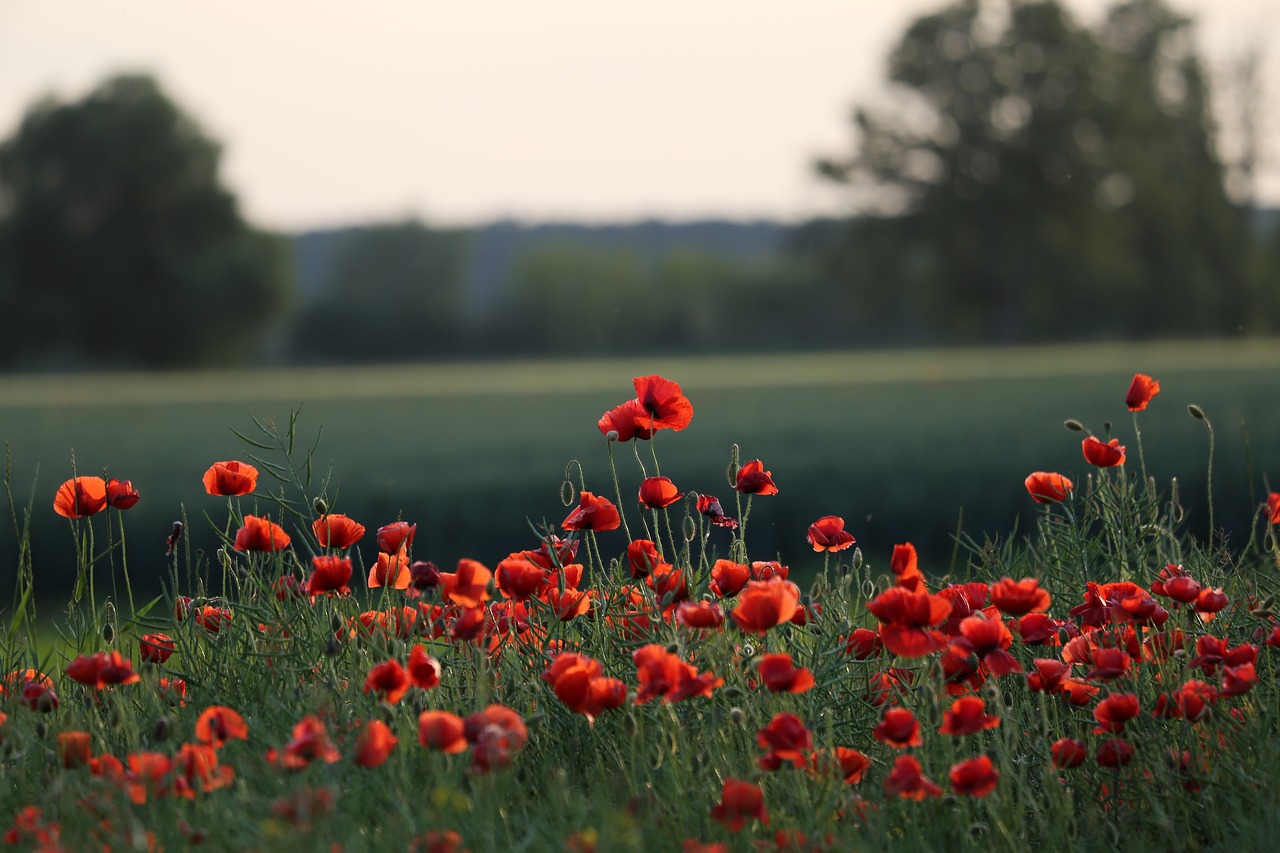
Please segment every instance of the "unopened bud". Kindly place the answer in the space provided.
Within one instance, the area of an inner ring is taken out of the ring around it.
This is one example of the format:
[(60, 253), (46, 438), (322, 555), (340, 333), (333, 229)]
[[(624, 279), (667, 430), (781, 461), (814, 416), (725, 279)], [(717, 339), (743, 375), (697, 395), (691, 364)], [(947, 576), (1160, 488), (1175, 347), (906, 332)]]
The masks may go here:
[(115, 630), (111, 622), (105, 622), (102, 627), (102, 636), (105, 644), (110, 645), (113, 643), (115, 636)]
[(690, 542), (697, 537), (697, 524), (691, 516), (686, 515), (683, 520), (683, 534), (686, 542)]
[(1084, 432), (1087, 430), (1080, 421), (1072, 418), (1064, 421), (1063, 425), (1067, 430), (1075, 432)]
[(746, 717), (745, 711), (741, 708), (736, 706), (731, 708), (729, 714), (731, 721), (735, 724), (741, 724)]
[(152, 731), (152, 739), (157, 742), (162, 742), (168, 739), (171, 732), (171, 724), (167, 717), (161, 715), (153, 722)]
[(571, 481), (566, 479), (562, 484), (561, 489), (561, 496), (562, 504), (567, 507), (572, 506), (574, 502), (574, 487)]
[(1194, 418), (1198, 420), (1204, 421), (1206, 418), (1204, 411), (1199, 405), (1193, 403), (1187, 406), (1188, 413)]
[(323, 497), (317, 496), (313, 501), (313, 508), (317, 515), (324, 516), (328, 514), (328, 506)]
[(619, 432), (616, 430), (609, 430), (605, 435), (607, 442), (615, 442), (619, 440), (620, 436)]
[(851, 569), (855, 572), (860, 570), (864, 563), (864, 557), (859, 546), (855, 548), (851, 556)]

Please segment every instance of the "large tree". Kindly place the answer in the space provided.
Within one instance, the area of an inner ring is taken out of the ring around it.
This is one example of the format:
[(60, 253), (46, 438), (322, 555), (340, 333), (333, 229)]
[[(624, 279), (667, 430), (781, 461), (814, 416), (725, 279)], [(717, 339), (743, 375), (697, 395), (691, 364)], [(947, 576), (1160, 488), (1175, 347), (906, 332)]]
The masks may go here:
[(867, 324), (922, 337), (996, 341), (1127, 335), (1228, 333), (1259, 319), (1249, 282), (1248, 226), (1224, 190), (1223, 167), (1216, 153), (1206, 77), (1192, 41), (1190, 23), (1158, 0), (1135, 0), (1114, 6), (1096, 30), (1081, 25), (1055, 0), (962, 1), (913, 22), (890, 56), (889, 73), (896, 95), (893, 108), (855, 111), (856, 141), (853, 154), (820, 163), (822, 174), (857, 187), (875, 205), (872, 214), (852, 222), (836, 242), (839, 267), (852, 283), (854, 305), (875, 319)]
[(286, 302), (288, 284), (287, 253), (280, 239), (251, 229), (240, 216), (234, 196), (220, 183), (218, 145), (147, 76), (118, 76), (103, 83), (78, 102), (44, 99), (30, 109), (13, 137), (0, 146), (0, 306), (7, 330), (0, 337), (0, 363), (7, 365), (174, 365), (244, 361)]

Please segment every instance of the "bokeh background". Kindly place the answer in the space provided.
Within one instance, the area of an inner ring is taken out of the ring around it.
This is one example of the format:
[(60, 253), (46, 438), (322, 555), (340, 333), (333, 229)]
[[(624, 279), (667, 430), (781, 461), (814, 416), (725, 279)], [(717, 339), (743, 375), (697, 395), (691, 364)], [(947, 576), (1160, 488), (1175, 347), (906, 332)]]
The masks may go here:
[[(946, 2), (649, 3), (634, 9), (569, 0), (538, 3), (129, 3), (126, 9), (76, 0), (10, 0), (0, 8), (0, 437), (6, 441), (11, 523), (0, 525), (0, 578), (11, 577), (28, 532), (43, 596), (61, 597), (74, 563), (66, 523), (49, 509), (55, 487), (74, 471), (131, 479), (144, 498), (127, 516), (134, 580), (158, 585), (171, 521), (186, 516), (193, 542), (209, 561), (223, 504), (202, 494), (198, 477), (216, 459), (283, 456), (245, 443), (296, 423), (295, 461), (312, 460), (309, 492), (373, 528), (401, 517), (419, 523), (418, 555), (447, 565), (465, 555), (493, 563), (563, 517), (559, 488), (570, 459), (581, 459), (591, 489), (612, 492), (598, 414), (631, 396), (630, 377), (657, 372), (682, 382), (696, 409), (691, 428), (655, 441), (664, 471), (684, 489), (729, 497), (724, 471), (733, 442), (772, 470), (782, 492), (752, 509), (752, 555), (807, 566), (803, 531), (818, 515), (842, 514), (872, 560), (911, 539), (937, 571), (964, 557), (955, 534), (999, 539), (1033, 516), (1020, 482), (1032, 470), (1058, 470), (1086, 482), (1078, 435), (1060, 429), (1067, 416), (1128, 443), (1135, 471), (1136, 431), (1122, 400), (1133, 372), (1156, 374), (1165, 390), (1142, 418), (1149, 471), (1208, 538), (1208, 430), (1184, 410), (1199, 403), (1215, 428), (1215, 535), (1244, 537), (1277, 469), (1280, 419), (1280, 175), (1274, 145), (1280, 90), (1280, 8), (1264, 0), (957, 0)], [(641, 473), (626, 446), (615, 450), (627, 504)]]

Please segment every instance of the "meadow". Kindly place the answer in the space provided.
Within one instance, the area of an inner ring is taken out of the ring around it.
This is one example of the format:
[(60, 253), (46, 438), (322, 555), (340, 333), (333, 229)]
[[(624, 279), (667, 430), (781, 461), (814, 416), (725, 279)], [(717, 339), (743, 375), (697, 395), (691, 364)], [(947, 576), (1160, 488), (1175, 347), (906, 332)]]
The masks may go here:
[[(42, 479), (14, 515), (59, 522), (64, 558), (19, 523), (14, 601), (0, 647), (0, 842), (18, 850), (226, 850), (593, 851), (1267, 849), (1280, 811), (1279, 492), (1274, 490), (1276, 355), (1245, 344), (787, 357), (657, 363), (482, 365), (348, 372), (8, 380), (5, 413), (26, 414), (39, 441), (75, 440), (77, 469)], [(533, 469), (547, 476), (513, 512), (525, 527), (509, 553), (500, 542), (496, 508), (467, 487), (523, 483)], [(1022, 531), (951, 533), (959, 499), (1011, 507)], [(356, 516), (405, 480), (439, 501)], [(189, 509), (181, 539), (139, 513), (148, 502)], [(474, 521), (460, 557), (442, 557), (441, 531), (462, 516)], [(263, 407), (244, 440), (203, 419)], [(280, 387), (303, 394), (326, 433), (319, 445)], [(897, 499), (900, 528), (874, 507)], [(15, 454), (7, 479), (13, 489), (26, 463)], [(937, 517), (945, 546), (924, 545)]]

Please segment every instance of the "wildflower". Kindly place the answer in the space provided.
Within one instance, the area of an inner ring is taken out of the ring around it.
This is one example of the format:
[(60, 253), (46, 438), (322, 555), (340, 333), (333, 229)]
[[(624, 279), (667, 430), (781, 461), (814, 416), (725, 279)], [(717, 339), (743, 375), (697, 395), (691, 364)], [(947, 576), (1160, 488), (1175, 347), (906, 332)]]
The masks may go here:
[(423, 689), (433, 689), (439, 685), (442, 672), (442, 668), (439, 661), (427, 653), (426, 649), (420, 645), (415, 645), (409, 655), (407, 669), (409, 679), (413, 685)]
[(1224, 697), (1241, 695), (1249, 691), (1257, 684), (1258, 680), (1254, 663), (1250, 662), (1234, 667), (1230, 666), (1224, 667), (1222, 685), (1218, 695)]
[(56, 492), (53, 507), (57, 514), (73, 519), (93, 515), (103, 510), (107, 505), (107, 494), (106, 483), (101, 477), (91, 476), (80, 476), (64, 481)]
[(739, 628), (745, 632), (762, 634), (774, 627), (790, 621), (799, 605), (800, 591), (795, 584), (777, 577), (762, 581), (750, 581), (738, 597), (737, 605), (730, 614)]
[(123, 657), (119, 651), (100, 652), (87, 656), (79, 656), (66, 666), (64, 672), (71, 678), (76, 681), (98, 689), (115, 684), (127, 685), (140, 681), (140, 675), (133, 670), (131, 662)]
[(379, 528), (375, 535), (378, 549), (381, 553), (395, 554), (412, 546), (417, 525), (402, 521), (398, 521)]
[(339, 549), (345, 549), (359, 541), (365, 534), (367, 528), (342, 514), (327, 514), (313, 521), (312, 530), (320, 547)]
[(1151, 377), (1143, 374), (1135, 374), (1125, 398), (1126, 405), (1130, 411), (1144, 411), (1151, 399), (1160, 392), (1160, 383)]
[(953, 791), (958, 795), (967, 795), (980, 798), (989, 794), (995, 789), (1000, 775), (993, 767), (991, 759), (984, 755), (957, 763), (950, 768), (949, 775)]
[(1034, 578), (1028, 578), (1018, 581), (1005, 577), (990, 586), (989, 590), (991, 601), (999, 610), (1007, 615), (1020, 617), (1032, 612), (1045, 612), (1050, 608), (1051, 598), (1048, 592), (1039, 588), (1039, 581)]
[(579, 494), (579, 505), (562, 521), (562, 528), (566, 530), (593, 530), (603, 531), (617, 529), (621, 523), (620, 516), (615, 505), (607, 499), (584, 490)]
[(494, 571), (494, 579), (499, 592), (505, 597), (519, 601), (523, 601), (538, 594), (553, 584), (547, 568), (533, 561), (528, 555), (534, 552), (516, 552), (499, 562)]
[(914, 585), (917, 579), (923, 582), (923, 574), (918, 567), (918, 554), (913, 544), (909, 542), (895, 545), (891, 557), (890, 568), (896, 579), (897, 585)]
[(917, 801), (921, 801), (930, 796), (934, 797), (941, 796), (941, 788), (922, 774), (922, 768), (918, 760), (912, 755), (901, 755), (896, 759), (893, 769), (883, 782), (885, 796), (896, 796)]
[(990, 619), (980, 612), (961, 621), (959, 628), (962, 635), (953, 642), (953, 646), (973, 654), (994, 675), (999, 676), (1022, 671), (1021, 664), (1006, 650), (1012, 645), (1012, 634), (1000, 619)]
[(766, 654), (759, 663), (757, 669), (766, 688), (773, 692), (803, 693), (813, 688), (816, 683), (812, 672), (805, 667), (795, 667), (790, 654)]
[(455, 754), (465, 751), (468, 746), (463, 718), (445, 711), (429, 710), (420, 714), (418, 720), (419, 743), (425, 748), (432, 749), (448, 754)]
[(740, 493), (749, 494), (772, 495), (777, 494), (778, 490), (771, 477), (771, 472), (764, 470), (762, 460), (756, 459), (741, 466), (737, 472), (735, 488)]
[(1123, 731), (1125, 723), (1138, 715), (1140, 710), (1138, 698), (1135, 694), (1119, 693), (1112, 693), (1099, 702), (1094, 711), (1094, 718), (1101, 724), (1093, 732), (1098, 733), (1118, 733)]
[(649, 421), (648, 414), (637, 399), (632, 399), (616, 406), (603, 414), (596, 424), (601, 433), (607, 437), (612, 435), (612, 440), (626, 442), (635, 439), (649, 440), (657, 428), (649, 429), (647, 425)]
[(1229, 604), (1229, 599), (1221, 588), (1204, 588), (1198, 594), (1194, 604), (1194, 608), (1204, 622), (1212, 619), (1214, 615), (1224, 609)]
[(239, 496), (254, 492), (259, 471), (253, 466), (239, 461), (223, 461), (214, 463), (203, 476), (203, 484), (208, 494), (218, 496)]
[(242, 716), (232, 708), (216, 705), (205, 709), (198, 718), (195, 727), (195, 740), (217, 748), (234, 739), (247, 739), (249, 730)]
[(1064, 769), (1075, 767), (1083, 763), (1089, 753), (1085, 744), (1080, 740), (1064, 737), (1054, 742), (1050, 748), (1053, 766)]
[(306, 584), (306, 592), (313, 600), (321, 592), (348, 595), (351, 591), (349, 585), (353, 572), (352, 562), (350, 558), (331, 555), (320, 555), (312, 558), (312, 572)]
[(315, 760), (333, 764), (342, 757), (330, 740), (323, 722), (313, 715), (308, 715), (293, 726), (291, 740), (280, 750), (273, 748), (268, 751), (266, 759), (269, 763), (290, 770), (300, 770)]
[(1105, 767), (1116, 768), (1127, 765), (1130, 761), (1134, 751), (1134, 747), (1119, 737), (1106, 740), (1098, 747), (1095, 757), (1098, 764)]
[(673, 381), (652, 374), (652, 376), (635, 377), (633, 381), (637, 400), (642, 411), (635, 419), (634, 426), (638, 429), (658, 430), (663, 429), (682, 430), (688, 426), (692, 419), (693, 411), (691, 403), (683, 394), (681, 387)]
[(718, 603), (706, 601), (692, 602), (686, 601), (678, 605), (675, 612), (675, 620), (677, 624), (696, 629), (707, 629), (718, 628), (723, 625), (726, 617), (723, 609)]
[(824, 516), (809, 526), (807, 533), (807, 540), (815, 552), (827, 551), (835, 552), (849, 548), (856, 542), (855, 538), (844, 529), (844, 519), (838, 516)]
[(930, 628), (943, 622), (951, 612), (952, 606), (944, 597), (930, 594), (923, 589), (912, 591), (900, 585), (887, 589), (865, 605), (880, 622), (880, 636), (887, 650), (904, 657), (920, 657), (942, 648), (946, 642), (942, 634)]
[(1280, 524), (1280, 492), (1272, 492), (1268, 494), (1267, 503), (1268, 517), (1270, 524), (1275, 525)]
[(620, 707), (626, 701), (626, 688), (620, 680), (603, 676), (602, 667), (598, 661), (580, 654), (566, 652), (557, 656), (541, 677), (549, 683), (559, 699), (572, 711), (583, 714), (590, 720), (605, 710)]
[(770, 720), (769, 724), (757, 732), (757, 743), (770, 751), (759, 760), (760, 767), (767, 770), (777, 769), (783, 761), (788, 761), (797, 766), (803, 765), (812, 746), (812, 734), (796, 715), (788, 713), (778, 713)]
[(367, 768), (375, 768), (384, 764), (398, 744), (398, 740), (387, 725), (382, 720), (373, 720), (364, 724), (361, 728), (355, 744), (355, 764)]
[(524, 719), (511, 708), (498, 704), (493, 704), (481, 711), (471, 715), (464, 720), (464, 733), (468, 742), (472, 744), (472, 768), (475, 772), (482, 773), (509, 765), (514, 755), (520, 752), (527, 742), (528, 734)]
[(379, 551), (375, 563), (371, 566), (367, 580), (367, 586), (372, 589), (387, 586), (397, 589), (408, 589), (411, 579), (408, 556), (404, 549), (394, 553)]
[(845, 652), (860, 660), (865, 660), (879, 655), (883, 649), (883, 642), (877, 632), (864, 628), (858, 628), (853, 630), (845, 640)]
[(753, 818), (760, 821), (763, 825), (768, 825), (769, 820), (761, 789), (756, 784), (733, 778), (726, 778), (723, 783), (721, 800), (711, 808), (711, 816), (730, 832), (740, 832), (748, 820)]
[(1129, 669), (1132, 658), (1129, 654), (1118, 648), (1100, 648), (1093, 653), (1093, 662), (1094, 668), (1084, 677), (1087, 679), (1109, 681), (1124, 675)]
[(463, 607), (474, 608), (479, 607), (483, 602), (489, 600), (488, 584), (492, 578), (492, 572), (478, 561), (466, 558), (459, 559), (455, 573), (440, 573), (441, 598)]
[(650, 540), (638, 539), (628, 543), (626, 554), (626, 562), (632, 578), (640, 578), (645, 577), (653, 571), (654, 567), (663, 562), (654, 542)]
[(194, 798), (197, 792), (206, 793), (229, 785), (234, 781), (235, 773), (234, 768), (224, 765), (220, 767), (216, 749), (205, 744), (185, 743), (180, 748), (172, 763), (174, 774), (172, 785), (174, 792), (189, 799)]
[(147, 663), (162, 664), (169, 659), (175, 649), (175, 642), (171, 637), (163, 633), (156, 632), (144, 635), (139, 642), (139, 653), (142, 660)]
[(460, 834), (453, 830), (431, 830), (414, 838), (409, 847), (409, 853), (470, 853), (470, 850), (463, 847), (463, 840)]
[(725, 515), (722, 505), (717, 498), (707, 495), (700, 495), (697, 500), (697, 509), (699, 513), (707, 517), (712, 525), (734, 529), (738, 528), (738, 521)]
[(1090, 435), (1082, 441), (1082, 451), (1085, 459), (1089, 464), (1099, 468), (1108, 468), (1123, 464), (1126, 460), (1125, 447), (1120, 445), (1118, 439), (1113, 439), (1105, 443)]
[(364, 683), (363, 689), (365, 693), (377, 692), (382, 700), (391, 705), (396, 704), (408, 690), (411, 685), (409, 675), (397, 660), (390, 659), (374, 666), (369, 672)]
[(659, 697), (670, 703), (697, 696), (710, 696), (713, 690), (723, 684), (723, 679), (717, 678), (711, 673), (698, 673), (696, 667), (683, 661), (660, 645), (651, 644), (635, 649), (631, 656), (636, 667), (638, 686), (635, 702), (640, 705)]
[(172, 706), (179, 707), (185, 706), (185, 699), (187, 688), (186, 680), (161, 677), (156, 681), (157, 695)]
[(92, 749), (91, 736), (88, 732), (77, 730), (59, 732), (57, 736), (57, 752), (64, 767), (68, 769), (80, 766), (88, 765), (92, 758)]
[(891, 708), (886, 710), (873, 731), (873, 738), (895, 748), (903, 749), (922, 745), (923, 741), (918, 720), (908, 708)]
[(836, 747), (835, 753), (840, 769), (841, 775), (845, 784), (858, 784), (871, 766), (871, 759), (863, 753), (855, 749), (846, 747)]
[(710, 589), (712, 593), (720, 597), (729, 597), (738, 594), (751, 579), (751, 570), (749, 565), (722, 559), (718, 559), (712, 566)]
[(106, 496), (107, 504), (113, 508), (123, 511), (132, 508), (140, 498), (139, 494), (133, 487), (131, 481), (125, 480), (109, 479), (106, 484)]
[(653, 509), (665, 508), (679, 501), (684, 496), (669, 478), (658, 476), (646, 478), (640, 485), (638, 495), (639, 502), (648, 508)]
[(227, 608), (216, 607), (212, 605), (203, 605), (195, 610), (193, 621), (207, 632), (213, 634), (219, 633), (224, 626), (229, 625), (233, 618), (233, 612)]
[(1034, 472), (1025, 479), (1025, 486), (1034, 501), (1041, 504), (1064, 501), (1073, 489), (1073, 484), (1070, 479), (1060, 474), (1045, 472)]
[(276, 552), (286, 549), (290, 545), (291, 539), (281, 526), (267, 519), (246, 514), (242, 528), (236, 534), (234, 548), (238, 551)]
[(986, 714), (985, 705), (981, 698), (974, 696), (965, 696), (955, 700), (943, 716), (943, 722), (938, 733), (956, 736), (968, 735), (997, 727), (1000, 722), (1000, 717)]

